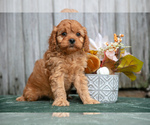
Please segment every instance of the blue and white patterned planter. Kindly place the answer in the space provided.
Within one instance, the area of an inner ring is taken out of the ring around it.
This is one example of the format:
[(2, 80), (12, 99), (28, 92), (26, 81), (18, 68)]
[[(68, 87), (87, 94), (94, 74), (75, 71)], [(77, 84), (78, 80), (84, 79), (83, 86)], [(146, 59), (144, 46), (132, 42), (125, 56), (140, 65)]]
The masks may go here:
[(86, 75), (88, 79), (88, 89), (91, 97), (96, 100), (100, 101), (102, 103), (112, 103), (117, 101), (118, 95), (119, 78), (119, 76), (117, 75), (107, 75), (91, 74), (86, 74)]

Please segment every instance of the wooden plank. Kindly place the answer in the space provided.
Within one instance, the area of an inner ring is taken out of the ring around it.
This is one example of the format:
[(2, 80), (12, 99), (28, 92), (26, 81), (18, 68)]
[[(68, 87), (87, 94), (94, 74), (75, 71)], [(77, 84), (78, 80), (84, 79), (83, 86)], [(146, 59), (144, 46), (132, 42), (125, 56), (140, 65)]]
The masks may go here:
[(128, 4), (129, 4), (128, 0), (116, 0), (115, 3), (115, 12), (120, 13), (128, 13), (129, 12), (129, 8)]
[(22, 6), (23, 4), (22, 11), (25, 12), (30, 12), (28, 13), (35, 12), (39, 12), (39, 6), (41, 5), (39, 5), (37, 0), (22, 0)]
[(86, 1), (82, 0), (69, 0), (68, 3), (68, 8), (70, 9), (74, 9), (78, 11), (79, 13), (84, 12), (84, 4), (87, 3), (87, 0)]
[(22, 12), (22, 0), (1, 0), (0, 3), (0, 12)]
[(150, 13), (150, 9), (149, 4), (150, 6), (150, 1), (149, 0), (145, 0), (146, 4), (146, 13)]
[(57, 13), (62, 12), (60, 11), (66, 8), (69, 8), (69, 0), (62, 0), (64, 1), (60, 0), (53, 0), (54, 13)]
[(22, 12), (22, 0), (7, 0), (7, 12)]
[(136, 12), (143, 12), (141, 13), (146, 12), (147, 8), (146, 9), (147, 3), (146, 1), (148, 0), (127, 0), (129, 1), (129, 5), (130, 9), (129, 7), (129, 12), (133, 12), (131, 13)]
[(7, 27), (8, 39), (7, 37), (8, 43), (8, 54), (9, 74), (9, 94), (22, 94), (24, 86), (25, 86), (25, 82), (24, 65), (24, 49), (23, 42), (22, 25), (22, 15), (20, 14), (7, 14)]
[[(103, 36), (107, 35), (109, 39), (109, 41), (112, 41), (113, 43), (113, 35), (116, 31), (117, 34), (121, 33), (125, 34), (126, 37), (124, 38), (123, 42), (125, 45), (129, 45), (129, 33), (128, 18), (128, 14), (120, 13), (115, 13), (117, 14), (111, 13), (101, 13), (100, 16), (100, 32), (101, 32)], [(115, 0), (117, 1), (111, 1), (105, 0), (107, 1), (100, 1), (100, 12), (121, 12), (119, 11), (125, 12), (123, 11), (128, 11), (128, 2), (124, 0), (124, 1)], [(131, 82), (130, 81), (124, 74), (120, 74), (120, 83), (119, 87), (123, 88), (125, 87), (129, 87), (131, 86)]]
[(38, 8), (39, 6), (38, 12), (41, 13), (46, 13), (53, 12), (53, 0), (38, 0), (38, 6), (39, 4)]
[[(146, 13), (147, 20), (148, 30), (149, 42), (150, 40), (150, 13)], [(149, 76), (148, 81), (149, 87), (150, 89), (150, 41), (149, 43)], [(149, 12), (150, 12), (150, 11), (149, 10)]]
[[(95, 40), (96, 37), (99, 31), (99, 14), (95, 12), (97, 12), (99, 10), (98, 5), (98, 0), (93, 0), (95, 1), (86, 0), (84, 4), (85, 4), (85, 12), (88, 12), (88, 13), (85, 13), (84, 18), (85, 16), (85, 27), (87, 28), (88, 36), (94, 40)], [(92, 12), (94, 13), (89, 13), (91, 12)]]
[(100, 17), (99, 21), (101, 22), (99, 22), (100, 28), (100, 32), (104, 38), (104, 36), (108, 36), (109, 40), (109, 41), (113, 41), (114, 39), (113, 38), (114, 36), (113, 35), (115, 32), (116, 31), (115, 26), (115, 13), (100, 13), (99, 19)]
[(99, 20), (101, 21), (99, 22), (100, 28), (100, 32), (102, 35), (103, 36), (108, 36), (109, 40), (112, 41), (113, 39), (113, 35), (115, 31), (115, 13), (112, 12), (115, 12), (115, 0), (110, 0), (112, 1), (108, 0), (101, 0), (99, 3), (99, 11), (102, 12), (106, 12), (104, 13), (100, 13)]
[(53, 25), (56, 26), (61, 22), (59, 21), (62, 21), (64, 19), (68, 19), (69, 18), (68, 13), (60, 13), (61, 11), (62, 10), (66, 8), (69, 8), (69, 3), (68, 5), (69, 1), (70, 0), (63, 0), (63, 3), (62, 0), (56, 0), (58, 1), (54, 0), (53, 3), (54, 10), (54, 14)]
[(99, 12), (102, 13), (114, 13), (115, 11), (115, 0), (100, 0), (99, 3)]
[(84, 25), (84, 14), (82, 13), (69, 13), (68, 16), (69, 19), (77, 20), (83, 27)]
[(135, 13), (133, 14), (134, 13), (130, 14), (130, 37), (132, 49), (132, 54), (139, 59), (144, 62), (144, 64), (143, 66), (141, 75), (137, 75), (137, 80), (132, 83), (133, 86), (131, 87), (143, 87), (147, 85), (147, 81), (149, 73), (149, 66), (148, 62), (149, 52), (149, 48), (148, 31), (147, 25), (146, 14), (144, 13)]
[(52, 4), (53, 0), (1, 0), (0, 3), (0, 12), (53, 12), (53, 8)]
[(84, 4), (84, 12), (89, 13), (98, 13), (99, 11), (99, 0), (86, 0)]
[(75, 0), (77, 1), (73, 0), (69, 0), (68, 3), (69, 1), (68, 5), (70, 9), (74, 9), (78, 11), (78, 13), (69, 13), (68, 16), (69, 19), (77, 20), (80, 24), (81, 22), (81, 25), (84, 25), (84, 13), (83, 15), (84, 9), (84, 1), (82, 0)]
[(6, 12), (6, 1), (5, 0), (1, 0), (0, 3), (0, 11), (1, 13)]
[(54, 22), (53, 20), (54, 26), (57, 26), (61, 21), (65, 19), (69, 19), (69, 13), (54, 13)]
[[(127, 46), (130, 46), (130, 38), (129, 40), (130, 36), (129, 31), (130, 27), (129, 29), (128, 17), (128, 13), (116, 13), (116, 33), (119, 34), (124, 34), (125, 36), (124, 35), (122, 43)], [(120, 76), (120, 88), (129, 88), (131, 87), (131, 83), (130, 79), (125, 76), (125, 75), (121, 73)], [(130, 49), (127, 49), (128, 52), (130, 52)]]
[[(16, 51), (15, 49), (16, 57), (15, 64), (17, 68), (15, 80), (16, 82), (16, 89), (15, 94), (22, 94), (23, 92), (23, 90), (25, 86), (25, 70), (24, 66), (25, 68), (24, 59), (24, 45), (22, 25), (22, 15), (21, 13), (17, 13), (15, 14), (16, 16), (15, 26), (16, 30), (16, 49), (15, 47)], [(15, 70), (14, 68), (13, 70)]]
[[(129, 13), (116, 13), (115, 18), (116, 22), (115, 26), (116, 24), (116, 33), (119, 34), (124, 34), (123, 40), (122, 43), (127, 46), (130, 46), (130, 41), (129, 37), (130, 39), (130, 33), (129, 35), (130, 31), (129, 31), (130, 29), (129, 24), (128, 19), (129, 21), (128, 14)], [(120, 88), (130, 88), (132, 84), (131, 85), (131, 80), (128, 78), (122, 73), (120, 73)], [(131, 49), (126, 49), (127, 51), (131, 53), (130, 50)], [(124, 4), (128, 4), (125, 2), (124, 0)], [(125, 9), (121, 10), (124, 11), (124, 10)], [(119, 7), (118, 9), (120, 10)], [(118, 2), (117, 4), (119, 4)]]
[(4, 13), (0, 13), (0, 95), (7, 95), (9, 90), (7, 89), (9, 89), (8, 86), (8, 59), (7, 44), (7, 31), (6, 16), (8, 14)]
[(99, 17), (98, 13), (85, 13), (85, 26), (87, 30), (88, 34), (88, 36), (94, 40), (95, 40), (96, 37), (99, 31)]
[[(140, 88), (138, 87), (143, 87), (147, 86), (147, 82), (149, 73), (149, 66), (148, 62), (149, 52), (149, 48), (148, 31), (148, 27), (147, 23), (146, 14), (144, 13), (131, 13), (130, 16), (130, 33), (132, 49), (132, 54), (144, 62), (143, 68), (142, 69), (142, 73), (139, 75), (137, 75), (137, 80), (132, 83), (133, 86), (131, 87), (135, 87)], [(135, 1), (137, 0), (131, 0), (133, 1), (129, 1), (130, 12), (145, 12), (146, 10), (146, 4), (147, 4), (145, 0), (141, 0)]]
[(15, 78), (16, 72), (15, 57), (16, 53), (15, 52), (16, 48), (15, 44), (16, 46), (16, 39), (15, 35), (16, 36), (15, 21), (15, 14), (7, 14), (7, 31), (8, 39), (7, 37), (8, 43), (8, 62), (9, 68), (8, 66), (9, 70), (8, 68), (9, 82), (9, 94), (15, 94), (16, 86), (15, 87), (16, 83)]
[[(64, 19), (73, 19), (78, 21), (83, 25), (84, 24), (83, 21), (84, 20), (83, 17), (83, 13), (54, 13), (54, 25), (58, 25), (60, 22), (61, 21)], [(79, 0), (81, 1), (77, 0), (78, 1), (69, 0), (70, 1), (65, 0), (64, 2), (66, 2), (65, 6), (64, 3), (61, 7), (62, 9), (58, 11), (59, 10), (55, 10), (55, 12), (59, 12), (63, 9), (66, 8), (75, 9), (80, 12), (83, 12), (83, 0)], [(53, 8), (57, 8), (61, 5), (55, 3), (54, 1), (54, 5), (55, 7)], [(79, 2), (80, 4), (81, 5), (78, 4)]]
[(39, 40), (40, 54), (40, 58), (44, 57), (43, 56), (43, 55), (48, 48), (48, 40), (53, 29), (53, 25), (52, 12), (51, 14), (47, 13), (39, 13)]
[(26, 75), (25, 73), (26, 83), (27, 81), (27, 80), (33, 70), (34, 65), (35, 61), (39, 59), (40, 58), (39, 41), (39, 27), (38, 14), (36, 13), (23, 13), (23, 33), (24, 39), (25, 45), (24, 43), (25, 49), (25, 69)]
[[(146, 13), (147, 22), (148, 30), (148, 36), (149, 42), (150, 40), (150, 13)], [(150, 42), (149, 43), (149, 74), (150, 74)], [(149, 78), (148, 81), (150, 87), (150, 75), (149, 75)]]

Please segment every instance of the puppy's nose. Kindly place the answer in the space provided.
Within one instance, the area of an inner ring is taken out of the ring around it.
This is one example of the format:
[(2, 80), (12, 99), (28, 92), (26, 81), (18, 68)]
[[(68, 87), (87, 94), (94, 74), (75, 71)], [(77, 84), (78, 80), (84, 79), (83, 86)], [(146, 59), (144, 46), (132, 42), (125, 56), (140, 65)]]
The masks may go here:
[(73, 44), (75, 43), (75, 39), (69, 39), (69, 41), (72, 45)]

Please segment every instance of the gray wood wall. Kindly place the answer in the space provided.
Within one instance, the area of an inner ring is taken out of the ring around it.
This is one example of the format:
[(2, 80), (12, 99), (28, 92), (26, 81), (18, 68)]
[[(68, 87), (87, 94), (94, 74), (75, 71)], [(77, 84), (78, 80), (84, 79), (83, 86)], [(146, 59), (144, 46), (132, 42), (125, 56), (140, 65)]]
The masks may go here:
[[(124, 45), (129, 45), (133, 46), (129, 50), (132, 54), (144, 62), (141, 75), (137, 75), (137, 81), (132, 82), (123, 74), (120, 75), (120, 88), (136, 88), (145, 87), (148, 85), (149, 69), (149, 60), (150, 52), (149, 54), (150, 42), (150, 13), (144, 13), (148, 11), (146, 0), (137, 0), (139, 1), (138, 5), (134, 0), (121, 0), (122, 2), (119, 0), (82, 0), (41, 0), (38, 1), (34, 0), (22, 0), (15, 2), (17, 0), (0, 0), (0, 94), (22, 94), (24, 88), (28, 78), (31, 73), (33, 69), (34, 64), (37, 59), (41, 58), (48, 47), (48, 39), (52, 30), (54, 25), (56, 25), (63, 19), (74, 19), (78, 21), (87, 28), (88, 34), (90, 38), (95, 39), (96, 33), (100, 32), (103, 36), (108, 35), (110, 41), (113, 41), (113, 33), (121, 33), (125, 34), (123, 41)], [(58, 13), (65, 8), (70, 8), (77, 9), (80, 13)], [(132, 6), (136, 4), (136, 8)]]

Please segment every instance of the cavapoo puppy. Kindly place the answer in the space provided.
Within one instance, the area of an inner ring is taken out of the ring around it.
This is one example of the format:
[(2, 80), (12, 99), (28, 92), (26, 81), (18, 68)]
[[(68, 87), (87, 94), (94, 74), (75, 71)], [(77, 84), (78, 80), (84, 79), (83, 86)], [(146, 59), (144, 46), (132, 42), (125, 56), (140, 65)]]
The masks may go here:
[(87, 83), (88, 83), (87, 79), (84, 73), (84, 69), (86, 68), (87, 64), (87, 56), (86, 52), (88, 52), (89, 48), (89, 40), (87, 34), (86, 28), (82, 26), (78, 21), (72, 20), (64, 19), (66, 20), (61, 21), (59, 25), (55, 27), (54, 28), (51, 34), (51, 36), (49, 40), (49, 49), (45, 52), (44, 57), (44, 58), (37, 61), (36, 62), (32, 73), (29, 78), (25, 88), (24, 89), (23, 94), (22, 96), (17, 98), (16, 100), (19, 101), (35, 101), (45, 96), (50, 97), (48, 98), (54, 99), (53, 105), (56, 106), (69, 106), (69, 102), (67, 101), (67, 97), (71, 88), (74, 85), (84, 105), (85, 104), (98, 104), (99, 102), (91, 98), (89, 94), (88, 89)]

